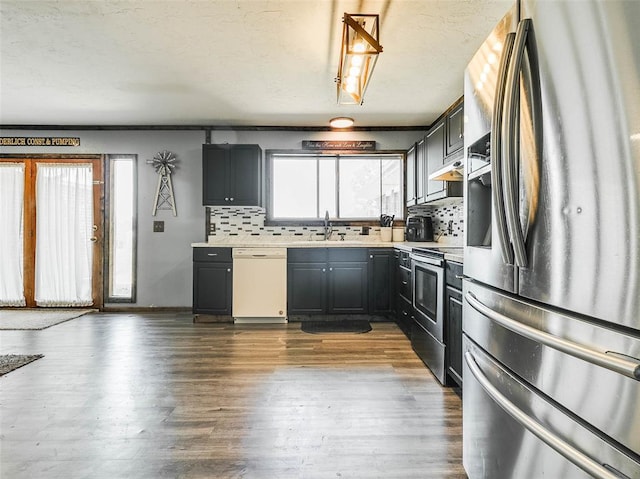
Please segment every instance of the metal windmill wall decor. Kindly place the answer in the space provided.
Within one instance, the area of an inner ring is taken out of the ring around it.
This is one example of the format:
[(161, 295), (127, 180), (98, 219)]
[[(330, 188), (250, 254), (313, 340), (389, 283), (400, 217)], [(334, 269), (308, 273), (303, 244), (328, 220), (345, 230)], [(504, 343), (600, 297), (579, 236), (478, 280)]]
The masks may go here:
[(171, 177), (172, 170), (176, 168), (177, 159), (174, 153), (164, 150), (155, 155), (153, 159), (146, 162), (153, 165), (158, 175), (159, 175), (153, 208), (153, 216), (156, 216), (157, 210), (172, 210), (175, 217), (177, 213), (176, 207)]

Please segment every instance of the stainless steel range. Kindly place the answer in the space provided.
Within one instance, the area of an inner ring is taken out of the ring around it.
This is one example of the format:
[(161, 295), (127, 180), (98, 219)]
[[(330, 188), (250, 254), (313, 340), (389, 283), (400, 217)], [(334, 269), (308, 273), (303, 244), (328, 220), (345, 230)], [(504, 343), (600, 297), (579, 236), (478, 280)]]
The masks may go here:
[(413, 296), (413, 321), (411, 333), (412, 346), (418, 355), (442, 384), (446, 384), (446, 372), (445, 365), (446, 347), (444, 337), (444, 297), (445, 279), (444, 275), (445, 253), (460, 254), (463, 248), (439, 247), (417, 248), (413, 247), (411, 255), (412, 280)]

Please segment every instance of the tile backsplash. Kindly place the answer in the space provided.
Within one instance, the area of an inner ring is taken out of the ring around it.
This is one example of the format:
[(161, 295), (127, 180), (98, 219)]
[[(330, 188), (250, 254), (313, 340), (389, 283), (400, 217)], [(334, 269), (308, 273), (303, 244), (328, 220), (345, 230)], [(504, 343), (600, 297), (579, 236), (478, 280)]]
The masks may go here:
[[(294, 237), (302, 240), (315, 239), (323, 234), (323, 226), (265, 226), (266, 212), (264, 208), (256, 207), (234, 207), (220, 206), (218, 207), (207, 207), (206, 236), (214, 238), (220, 238), (228, 236), (249, 236), (258, 237), (262, 236), (274, 239), (278, 237)], [(433, 222), (435, 238), (439, 238), (440, 242), (450, 244), (462, 245), (464, 230), (463, 205), (462, 201), (454, 203), (443, 206), (415, 206), (409, 208), (409, 214), (418, 214), (431, 217)], [(362, 236), (362, 226), (333, 226), (333, 235), (342, 235), (345, 240), (354, 239), (376, 241), (380, 239), (380, 226), (370, 226), (368, 236)], [(452, 234), (447, 233), (448, 221), (452, 221)]]
[[(325, 234), (322, 226), (265, 226), (266, 212), (264, 208), (256, 207), (232, 207), (220, 206), (220, 207), (207, 207), (206, 235), (214, 237), (235, 236), (250, 236), (283, 237), (294, 237), (306, 240)], [(373, 241), (379, 240), (380, 232), (380, 227), (369, 227), (368, 238), (363, 238), (361, 226), (332, 226), (333, 234), (344, 236), (345, 240), (353, 239), (367, 239)]]
[[(463, 245), (464, 237), (464, 214), (463, 201), (461, 201), (445, 205), (433, 206), (427, 205), (413, 206), (409, 208), (409, 214), (414, 214), (426, 216), (432, 218), (434, 233), (434, 237), (439, 239), (440, 242), (445, 242), (450, 244)], [(450, 220), (452, 223), (452, 234), (447, 231)]]

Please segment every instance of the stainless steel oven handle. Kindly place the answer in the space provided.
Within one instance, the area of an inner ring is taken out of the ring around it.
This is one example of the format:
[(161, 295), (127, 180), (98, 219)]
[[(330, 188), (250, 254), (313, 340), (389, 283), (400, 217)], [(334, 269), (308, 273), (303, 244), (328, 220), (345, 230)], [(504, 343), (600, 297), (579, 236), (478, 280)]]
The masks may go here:
[(640, 361), (627, 360), (621, 353), (610, 351), (604, 353), (590, 348), (581, 344), (558, 337), (519, 322), (493, 310), (477, 299), (474, 294), (468, 291), (465, 296), (468, 303), (477, 311), (496, 323), (522, 336), (588, 362), (605, 368), (633, 379), (640, 381)]
[(491, 149), (492, 153), (491, 166), (492, 190), (494, 212), (503, 262), (507, 264), (513, 264), (513, 255), (506, 224), (502, 173), (501, 158), (503, 146), (502, 139), (502, 120), (504, 108), (505, 86), (506, 75), (513, 48), (515, 34), (511, 33), (506, 36), (502, 55), (498, 71), (496, 91), (494, 101), (491, 128)]
[(419, 263), (424, 263), (435, 266), (442, 267), (443, 265), (443, 260), (437, 258), (433, 258), (422, 256), (414, 255), (412, 253), (410, 257), (412, 261), (415, 261)]
[(471, 352), (467, 351), (465, 355), (465, 361), (471, 373), (491, 399), (520, 424), (568, 460), (589, 474), (598, 479), (621, 479), (620, 475), (614, 473), (595, 460), (580, 451), (546, 428), (519, 408), (498, 390), (482, 372)]

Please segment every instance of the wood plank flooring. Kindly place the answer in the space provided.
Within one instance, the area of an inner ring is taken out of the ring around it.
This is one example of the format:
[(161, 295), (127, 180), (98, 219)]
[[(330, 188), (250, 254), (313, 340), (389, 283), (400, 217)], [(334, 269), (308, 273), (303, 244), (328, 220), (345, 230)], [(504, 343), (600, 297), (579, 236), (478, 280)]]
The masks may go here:
[(299, 322), (286, 325), (236, 326), (229, 324), (195, 324), (187, 313), (146, 314), (95, 313), (40, 331), (0, 331), (0, 354), (45, 354), (43, 358), (0, 378), (0, 478), (258, 478), (451, 479), (466, 478), (461, 463), (462, 444), (461, 399), (450, 389), (441, 387), (411, 349), (411, 345), (394, 323), (374, 323), (371, 333), (314, 335), (301, 332)]

